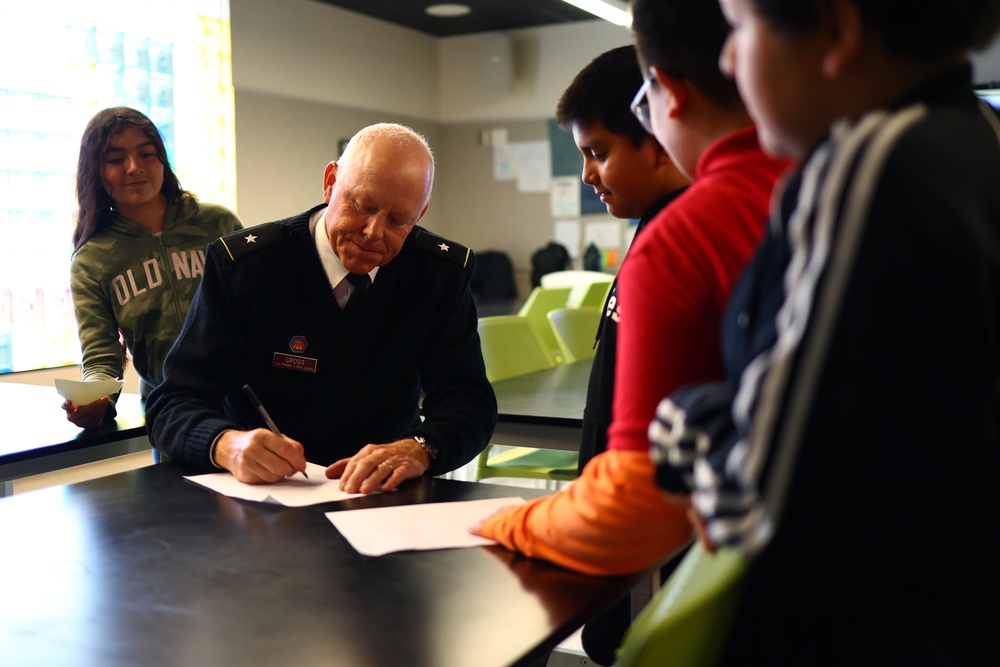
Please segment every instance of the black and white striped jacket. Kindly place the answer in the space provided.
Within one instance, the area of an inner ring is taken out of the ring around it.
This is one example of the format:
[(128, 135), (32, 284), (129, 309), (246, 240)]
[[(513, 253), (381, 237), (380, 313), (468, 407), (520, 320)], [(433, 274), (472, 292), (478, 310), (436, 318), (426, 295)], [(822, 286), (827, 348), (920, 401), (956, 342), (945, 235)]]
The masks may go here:
[[(796, 655), (814, 665), (825, 623), (874, 632), (893, 659), (936, 655), (973, 659), (983, 655), (987, 619), (1000, 620), (1000, 612), (984, 613), (971, 602), (1000, 596), (1000, 568), (991, 549), (1000, 515), (1000, 196), (1000, 123), (994, 110), (971, 94), (970, 69), (961, 67), (889, 109), (874, 111), (854, 123), (839, 122), (785, 186), (765, 241), (732, 295), (723, 335), (729, 383), (685, 388), (662, 403), (649, 434), (661, 484), (675, 491), (690, 491), (715, 543), (733, 545), (754, 557), (737, 625), (756, 638), (743, 647), (784, 645), (780, 656)], [(855, 660), (848, 645), (829, 655)], [(766, 664), (783, 664), (777, 652)]]

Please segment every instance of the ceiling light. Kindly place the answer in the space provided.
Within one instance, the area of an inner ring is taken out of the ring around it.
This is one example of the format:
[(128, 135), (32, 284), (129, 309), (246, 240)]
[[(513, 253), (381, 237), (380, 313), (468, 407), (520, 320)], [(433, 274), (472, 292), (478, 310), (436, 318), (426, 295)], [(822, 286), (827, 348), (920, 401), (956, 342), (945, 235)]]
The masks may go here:
[(425, 13), (432, 16), (439, 17), (454, 17), (463, 16), (470, 13), (471, 9), (469, 6), (461, 4), (436, 4), (425, 7)]
[(618, 5), (623, 3), (608, 2), (601, 0), (563, 0), (565, 2), (613, 23), (618, 25), (627, 26), (631, 25), (631, 17), (630, 13)]

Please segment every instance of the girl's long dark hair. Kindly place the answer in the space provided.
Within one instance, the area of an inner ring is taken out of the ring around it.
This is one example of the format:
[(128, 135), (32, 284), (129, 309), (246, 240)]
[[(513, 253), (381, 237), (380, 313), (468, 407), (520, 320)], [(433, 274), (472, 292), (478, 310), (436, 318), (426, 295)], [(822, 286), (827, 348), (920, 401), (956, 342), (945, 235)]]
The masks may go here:
[(154, 145), (158, 158), (164, 167), (164, 178), (161, 192), (169, 203), (173, 203), (190, 194), (183, 190), (169, 163), (161, 135), (151, 120), (139, 111), (126, 107), (116, 107), (100, 111), (90, 120), (82, 136), (78, 161), (76, 186), (79, 209), (79, 214), (73, 237), (74, 250), (78, 250), (99, 231), (108, 225), (113, 218), (113, 201), (106, 191), (102, 176), (102, 168), (109, 150), (109, 143), (111, 139), (129, 126), (137, 127)]

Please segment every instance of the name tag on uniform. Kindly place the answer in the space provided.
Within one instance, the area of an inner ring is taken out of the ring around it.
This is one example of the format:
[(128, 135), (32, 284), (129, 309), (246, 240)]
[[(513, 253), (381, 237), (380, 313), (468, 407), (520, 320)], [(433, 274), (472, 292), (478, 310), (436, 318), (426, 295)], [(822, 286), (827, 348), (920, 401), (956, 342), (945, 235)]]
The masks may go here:
[(283, 353), (275, 352), (273, 358), (273, 366), (279, 368), (294, 370), (312, 373), (316, 373), (318, 362), (317, 358), (311, 358)]

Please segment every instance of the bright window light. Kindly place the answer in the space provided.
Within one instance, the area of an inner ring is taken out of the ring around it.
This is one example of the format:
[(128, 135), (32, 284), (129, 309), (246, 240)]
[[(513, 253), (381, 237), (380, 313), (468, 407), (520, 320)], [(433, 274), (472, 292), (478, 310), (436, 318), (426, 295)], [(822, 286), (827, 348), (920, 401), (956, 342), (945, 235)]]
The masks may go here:
[(172, 0), (167, 11), (159, 0), (135, 0), (125, 4), (111, 0), (49, 0), (30, 2), (0, 1), (0, 164), (0, 373), (79, 363), (80, 353), (69, 283), (71, 240), (77, 209), (75, 194), (76, 161), (82, 132), (89, 118), (100, 109), (121, 104), (136, 108), (151, 118), (160, 130), (174, 169), (184, 187), (206, 202), (218, 203), (235, 210), (235, 142), (229, 13), (229, 0)]
[(610, 2), (606, 2), (601, 0), (563, 0), (566, 2), (583, 10), (591, 13), (610, 22), (623, 26), (631, 26), (631, 16), (629, 12)]

